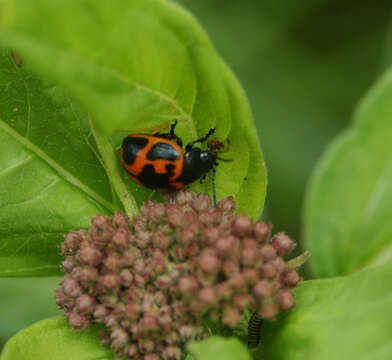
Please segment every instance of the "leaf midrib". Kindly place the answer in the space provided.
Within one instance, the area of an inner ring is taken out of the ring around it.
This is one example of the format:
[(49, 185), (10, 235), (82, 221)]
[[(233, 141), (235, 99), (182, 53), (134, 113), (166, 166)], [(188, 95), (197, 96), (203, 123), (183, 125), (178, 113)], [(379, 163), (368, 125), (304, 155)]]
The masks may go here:
[(46, 163), (58, 173), (62, 176), (62, 178), (72, 185), (74, 186), (94, 200), (109, 211), (113, 213), (116, 211), (112, 203), (109, 202), (89, 187), (83, 183), (68, 171), (56, 162), (37, 146), (10, 127), (5, 121), (0, 118), (0, 130), (2, 130), (12, 137), (25, 148), (29, 150)]

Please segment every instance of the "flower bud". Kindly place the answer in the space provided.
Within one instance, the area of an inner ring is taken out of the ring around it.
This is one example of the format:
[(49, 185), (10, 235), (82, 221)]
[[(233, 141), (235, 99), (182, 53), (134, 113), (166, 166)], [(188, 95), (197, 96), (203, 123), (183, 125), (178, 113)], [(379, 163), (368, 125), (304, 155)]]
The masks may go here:
[(287, 286), (293, 287), (297, 286), (299, 281), (300, 281), (300, 277), (297, 272), (293, 267), (292, 269), (288, 269), (283, 275), (283, 280), (284, 284), (289, 285)]
[(207, 248), (203, 250), (200, 256), (199, 265), (201, 269), (208, 273), (217, 273), (220, 269), (220, 265), (221, 265), (219, 260), (212, 249)]
[(258, 312), (259, 315), (263, 318), (268, 320), (272, 320), (276, 318), (274, 317), (278, 314), (279, 310), (276, 304), (272, 303), (268, 303), (270, 304), (263, 304), (261, 308)]
[(199, 195), (194, 199), (193, 203), (193, 207), (197, 212), (201, 212), (206, 210), (210, 208), (211, 207), (211, 203), (210, 198), (206, 195)]
[(286, 289), (284, 289), (279, 291), (276, 297), (276, 300), (281, 310), (287, 310), (295, 306), (295, 303), (293, 295), (291, 291)]
[(136, 235), (135, 240), (135, 241), (137, 245), (140, 249), (144, 249), (149, 245), (150, 241), (150, 233), (146, 232), (140, 232)]
[(120, 256), (115, 253), (110, 253), (104, 258), (103, 263), (105, 270), (109, 272), (113, 272), (114, 273), (119, 271), (121, 264)]
[(104, 289), (111, 290), (118, 289), (121, 285), (121, 277), (118, 275), (114, 273), (110, 273), (103, 276), (102, 279), (101, 285), (102, 285)]
[(294, 248), (295, 244), (286, 234), (282, 233), (278, 233), (273, 237), (271, 241), (272, 245), (276, 250), (279, 255), (283, 256), (287, 256), (291, 251)]
[(257, 221), (253, 228), (253, 233), (256, 239), (262, 243), (267, 242), (268, 239), (270, 234), (270, 227), (260, 221)]
[(121, 250), (125, 250), (127, 247), (129, 243), (129, 230), (125, 228), (120, 228), (118, 229), (117, 229), (112, 238), (112, 244), (116, 249)]
[(75, 265), (72, 257), (71, 256), (67, 256), (63, 262), (62, 260), (61, 267), (62, 271), (67, 273), (71, 272)]
[(75, 312), (71, 312), (68, 317), (68, 321), (69, 325), (76, 329), (81, 329), (87, 327), (89, 323), (89, 319), (86, 317), (79, 314)]
[(247, 236), (251, 234), (252, 230), (252, 220), (250, 219), (245, 215), (239, 215), (241, 216), (237, 216), (233, 222), (232, 226), (232, 230), (235, 235), (240, 236)]
[(218, 300), (217, 295), (213, 287), (205, 287), (199, 291), (199, 297), (200, 301), (204, 303), (209, 305), (213, 305), (217, 303)]
[(132, 345), (127, 345), (124, 350), (124, 354), (126, 357), (131, 359), (135, 357), (135, 356), (138, 352), (137, 346), (134, 344), (130, 344)]
[(173, 346), (169, 346), (165, 348), (162, 353), (162, 356), (164, 360), (179, 360), (181, 357), (181, 350), (179, 347)]
[(235, 204), (232, 197), (227, 197), (219, 201), (217, 205), (220, 210), (227, 212), (234, 212), (235, 208)]
[(119, 213), (117, 212), (112, 218), (112, 224), (116, 227), (118, 228), (122, 227), (124, 228), (128, 228), (129, 220), (128, 216), (125, 214)]
[(191, 204), (193, 201), (195, 196), (193, 195), (195, 194), (190, 191), (182, 191), (178, 193), (176, 197), (176, 202), (180, 205), (184, 205), (188, 203)]
[(148, 339), (142, 339), (138, 341), (139, 348), (144, 352), (151, 352), (153, 351), (155, 347), (154, 342)]
[(181, 278), (178, 283), (178, 289), (182, 294), (187, 295), (194, 293), (198, 288), (198, 283), (196, 279), (194, 277), (190, 276), (186, 276), (182, 278)]
[(87, 294), (83, 294), (76, 299), (76, 308), (80, 313), (84, 313), (88, 314), (93, 312), (96, 303), (95, 299), (91, 296)]
[(234, 251), (237, 243), (237, 239), (233, 236), (227, 236), (221, 238), (216, 242), (215, 246), (217, 253), (220, 257), (227, 257), (231, 255)]
[(62, 287), (65, 294), (71, 297), (75, 298), (82, 294), (82, 289), (78, 282), (74, 279), (69, 276), (65, 276), (62, 281)]
[(225, 261), (222, 265), (222, 269), (225, 275), (229, 278), (235, 274), (239, 272), (239, 268), (238, 264), (234, 261)]
[(144, 332), (148, 332), (155, 331), (159, 329), (158, 324), (158, 322), (156, 318), (152, 316), (147, 316), (149, 315), (145, 316), (139, 321), (139, 323), (140, 329)]
[(275, 266), (269, 262), (261, 266), (261, 273), (264, 278), (268, 278), (271, 279), (275, 277), (278, 273), (278, 272)]
[(85, 266), (80, 269), (79, 277), (79, 281), (84, 285), (89, 283), (94, 282), (98, 280), (98, 271), (95, 267), (89, 266)]
[(158, 249), (166, 250), (170, 244), (171, 238), (167, 235), (163, 233), (158, 232), (153, 234), (152, 239), (153, 246)]
[(125, 306), (125, 315), (128, 319), (135, 320), (139, 317), (140, 311), (141, 310), (139, 305), (135, 303), (127, 303)]
[(104, 320), (109, 314), (109, 309), (107, 309), (104, 305), (100, 304), (96, 306), (96, 307), (93, 314), (94, 318), (99, 322), (104, 322)]
[(159, 360), (159, 356), (156, 354), (150, 353), (148, 353), (144, 355), (144, 359), (142, 360)]
[(263, 245), (260, 250), (260, 253), (262, 260), (266, 262), (267, 261), (274, 259), (276, 256), (276, 252), (275, 248), (271, 245), (269, 244), (265, 244), (267, 245)]
[(112, 232), (110, 228), (107, 228), (95, 227), (91, 229), (91, 241), (99, 247), (105, 247), (110, 240), (112, 236)]
[(128, 269), (123, 269), (120, 274), (120, 278), (121, 276), (123, 286), (130, 286), (132, 283), (133, 277), (132, 272)]
[(125, 346), (129, 340), (129, 335), (123, 329), (119, 328), (117, 329), (115, 329), (111, 334), (112, 343), (112, 347), (115, 349), (117, 349), (121, 348)]
[(223, 315), (222, 320), (223, 323), (233, 327), (237, 325), (238, 325), (241, 320), (241, 314), (238, 310), (237, 308), (230, 306), (226, 306), (223, 311)]
[(244, 247), (241, 251), (241, 261), (244, 266), (251, 266), (255, 264), (257, 262), (258, 258), (256, 250), (256, 248), (250, 247)]
[(110, 226), (110, 219), (107, 217), (103, 215), (97, 215), (97, 216), (91, 219), (91, 222), (94, 227), (105, 228), (109, 228)]
[(246, 268), (242, 271), (242, 275), (246, 282), (250, 284), (255, 284), (257, 281), (259, 277), (258, 272), (256, 269), (252, 268)]
[(90, 245), (80, 250), (79, 255), (79, 257), (85, 264), (93, 266), (97, 266), (101, 261), (103, 256), (102, 257), (102, 253), (98, 250), (98, 248), (93, 245)]
[(184, 325), (179, 328), (180, 337), (181, 336), (183, 340), (188, 340), (192, 338), (194, 336), (195, 332), (194, 328), (192, 326), (188, 325)]
[(264, 280), (260, 280), (253, 288), (253, 291), (257, 298), (261, 300), (264, 299), (271, 297), (273, 292), (273, 289), (271, 285), (268, 281)]
[(204, 230), (203, 237), (207, 240), (208, 244), (212, 245), (213, 244), (218, 240), (220, 233), (218, 229), (219, 228), (208, 228)]
[(66, 235), (64, 241), (61, 245), (61, 251), (62, 255), (71, 255), (75, 253), (79, 248), (79, 246), (82, 240), (80, 233), (75, 231), (72, 231)]
[(154, 203), (154, 205), (149, 208), (148, 212), (148, 216), (151, 221), (159, 222), (165, 215), (166, 211), (165, 212), (165, 207), (163, 204), (159, 203)]

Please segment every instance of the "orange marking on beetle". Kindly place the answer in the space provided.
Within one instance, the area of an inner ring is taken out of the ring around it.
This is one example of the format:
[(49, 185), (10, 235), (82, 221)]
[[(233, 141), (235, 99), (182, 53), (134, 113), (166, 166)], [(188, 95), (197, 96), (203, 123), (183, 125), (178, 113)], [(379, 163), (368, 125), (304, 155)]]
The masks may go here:
[[(183, 150), (178, 144), (171, 140), (165, 138), (161, 138), (156, 136), (144, 135), (130, 135), (127, 137), (136, 138), (144, 138), (149, 140), (145, 147), (139, 150), (136, 157), (135, 161), (130, 165), (126, 164), (122, 159), (122, 162), (127, 171), (135, 177), (139, 176), (142, 171), (144, 166), (150, 164), (154, 167), (154, 171), (159, 174), (163, 174), (167, 173), (166, 165), (170, 164), (174, 165), (173, 171), (173, 175), (168, 179), (170, 183), (180, 177), (181, 173), (182, 173), (184, 157), (183, 156)], [(151, 160), (147, 159), (147, 155), (153, 146), (158, 143), (164, 143), (168, 144), (172, 147), (177, 151), (179, 155), (179, 159), (174, 161), (170, 160), (159, 159)], [(121, 147), (121, 157), (123, 160), (123, 150)]]

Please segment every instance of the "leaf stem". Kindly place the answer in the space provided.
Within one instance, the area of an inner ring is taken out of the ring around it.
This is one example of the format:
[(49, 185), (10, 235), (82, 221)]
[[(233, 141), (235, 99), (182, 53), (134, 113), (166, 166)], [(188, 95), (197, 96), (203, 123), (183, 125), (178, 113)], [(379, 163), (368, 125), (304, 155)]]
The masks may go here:
[(136, 202), (134, 198), (129, 192), (123, 180), (121, 172), (118, 167), (118, 161), (113, 146), (105, 135), (101, 134), (99, 130), (95, 127), (90, 115), (88, 117), (91, 130), (95, 139), (98, 149), (102, 157), (108, 177), (120, 200), (123, 205), (126, 212), (130, 218), (138, 214), (138, 208)]

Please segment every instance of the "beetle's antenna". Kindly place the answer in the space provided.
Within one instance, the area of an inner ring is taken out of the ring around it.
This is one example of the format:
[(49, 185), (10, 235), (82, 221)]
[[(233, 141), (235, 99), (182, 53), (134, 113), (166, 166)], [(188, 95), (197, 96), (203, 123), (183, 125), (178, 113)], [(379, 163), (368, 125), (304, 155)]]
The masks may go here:
[(215, 184), (215, 175), (216, 171), (214, 167), (212, 169), (213, 174), (212, 175), (212, 185), (213, 197), (214, 207), (217, 207), (216, 195)]

